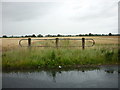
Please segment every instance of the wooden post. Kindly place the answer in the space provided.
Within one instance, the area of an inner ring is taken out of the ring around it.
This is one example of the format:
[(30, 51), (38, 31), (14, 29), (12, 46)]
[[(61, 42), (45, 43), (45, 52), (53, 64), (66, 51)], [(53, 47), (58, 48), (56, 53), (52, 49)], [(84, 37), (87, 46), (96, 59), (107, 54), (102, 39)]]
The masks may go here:
[(58, 48), (58, 44), (59, 38), (56, 38), (56, 48)]
[(85, 47), (85, 38), (82, 38), (82, 48), (84, 51)]
[(28, 45), (30, 48), (31, 44), (31, 38), (28, 38)]

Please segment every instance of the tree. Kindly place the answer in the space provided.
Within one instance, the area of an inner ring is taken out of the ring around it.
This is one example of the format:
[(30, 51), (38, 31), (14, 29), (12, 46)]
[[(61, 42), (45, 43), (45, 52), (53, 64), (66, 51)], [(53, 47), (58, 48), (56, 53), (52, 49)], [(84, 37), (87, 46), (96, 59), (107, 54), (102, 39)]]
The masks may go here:
[(58, 34), (57, 37), (60, 37), (62, 35)]
[(90, 34), (89, 32), (89, 36), (92, 36), (91, 32)]
[(112, 33), (107, 34), (110, 36), (112, 36)]
[(1, 36), (4, 38), (7, 38), (7, 36), (5, 35)]
[(34, 34), (30, 37), (36, 37), (36, 35)]
[(77, 35), (80, 36), (82, 36), (82, 34)]
[(25, 37), (28, 37), (26, 34)]
[(38, 35), (36, 36), (38, 37), (42, 37), (44, 36), (40, 34)]

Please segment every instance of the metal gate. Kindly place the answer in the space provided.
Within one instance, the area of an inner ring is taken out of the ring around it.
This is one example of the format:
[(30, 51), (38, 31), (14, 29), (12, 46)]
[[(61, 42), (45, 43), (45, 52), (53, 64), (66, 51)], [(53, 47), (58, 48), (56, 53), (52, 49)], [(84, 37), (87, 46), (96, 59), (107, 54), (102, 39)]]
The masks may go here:
[[(49, 39), (51, 38), (47, 39), (33, 39), (30, 38), (26, 39), (22, 39), (19, 41), (19, 45), (22, 47), (57, 47), (55, 48), (62, 47), (82, 47), (82, 49), (85, 49), (85, 47), (91, 47), (95, 45), (95, 41), (91, 38), (80, 38), (82, 39), (78, 38), (53, 38)], [(67, 46), (59, 45), (59, 41), (61, 40), (82, 40), (82, 44), (80, 46), (76, 46), (72, 45), (73, 46)], [(31, 45), (31, 41), (33, 41), (34, 40), (55, 40), (55, 46), (48, 45), (44, 45), (40, 46), (41, 45), (33, 46)], [(85, 45), (85, 41), (88, 40), (92, 41), (92, 45)], [(26, 46), (21, 44), (22, 40), (23, 41), (26, 40), (28, 41), (28, 45), (26, 45)]]

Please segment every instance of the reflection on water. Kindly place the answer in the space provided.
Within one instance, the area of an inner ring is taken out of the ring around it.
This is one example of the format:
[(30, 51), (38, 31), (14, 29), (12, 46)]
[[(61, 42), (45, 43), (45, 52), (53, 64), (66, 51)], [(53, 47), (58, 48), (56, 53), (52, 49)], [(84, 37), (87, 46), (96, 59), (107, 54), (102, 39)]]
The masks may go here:
[(4, 72), (3, 75), (3, 88), (21, 88), (19, 87), (26, 88), (97, 88), (117, 88), (118, 86), (118, 67), (116, 66), (104, 67), (103, 66), (98, 69), (92, 69), (88, 70), (84, 69), (66, 70), (58, 69), (60, 70), (46, 70), (30, 72), (31, 71), (27, 72)]

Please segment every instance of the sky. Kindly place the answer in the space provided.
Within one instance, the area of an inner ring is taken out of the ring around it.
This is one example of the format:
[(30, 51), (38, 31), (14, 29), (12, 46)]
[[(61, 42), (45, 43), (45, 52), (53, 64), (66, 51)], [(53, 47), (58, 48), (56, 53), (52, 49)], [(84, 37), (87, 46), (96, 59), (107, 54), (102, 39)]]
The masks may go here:
[(69, 34), (70, 35), (87, 34), (91, 33), (96, 34), (105, 34), (112, 33), (117, 34), (118, 32), (118, 1), (120, 0), (35, 0), (3, 0), (1, 5), (0, 6), (0, 8), (2, 4), (2, 35), (6, 35), (10, 36), (12, 35), (16, 36), (23, 35), (30, 35), (34, 34), (37, 35), (39, 34), (46, 35), (50, 34), (55, 35), (60, 34), (65, 35)]

